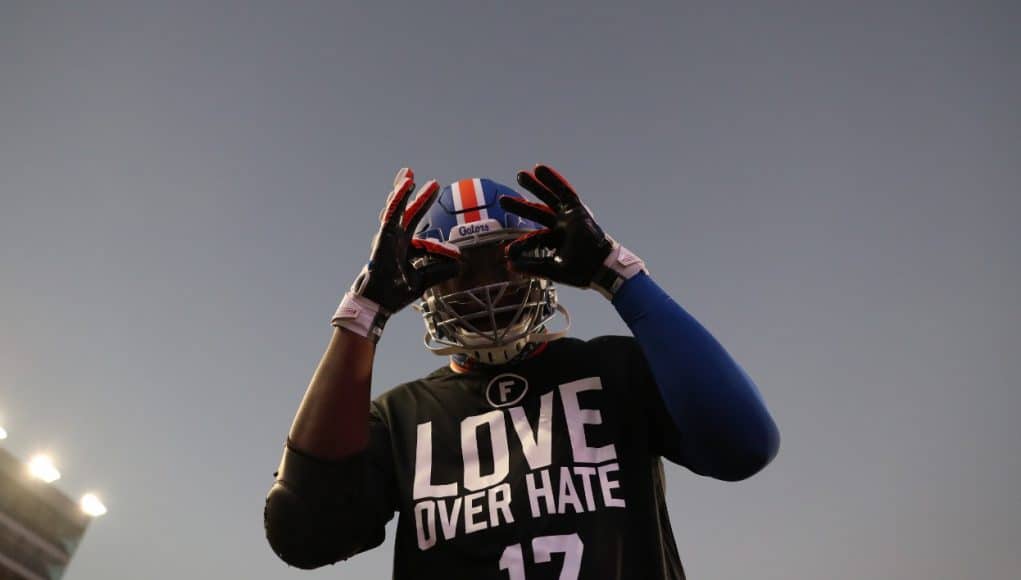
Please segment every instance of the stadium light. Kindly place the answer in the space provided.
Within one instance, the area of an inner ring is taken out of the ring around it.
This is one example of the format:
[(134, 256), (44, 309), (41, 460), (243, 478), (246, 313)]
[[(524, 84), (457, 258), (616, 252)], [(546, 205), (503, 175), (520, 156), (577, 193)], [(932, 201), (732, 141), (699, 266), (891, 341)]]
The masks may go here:
[(28, 466), (30, 475), (47, 483), (52, 483), (60, 478), (60, 473), (54, 465), (52, 459), (48, 456), (44, 454), (37, 454), (30, 459)]
[(2, 440), (6, 439), (8, 435), (6, 430), (1, 426), (0, 427), (0, 440)]
[(97, 496), (91, 493), (87, 493), (80, 499), (80, 505), (83, 512), (92, 517), (97, 517), (107, 513), (107, 509)]

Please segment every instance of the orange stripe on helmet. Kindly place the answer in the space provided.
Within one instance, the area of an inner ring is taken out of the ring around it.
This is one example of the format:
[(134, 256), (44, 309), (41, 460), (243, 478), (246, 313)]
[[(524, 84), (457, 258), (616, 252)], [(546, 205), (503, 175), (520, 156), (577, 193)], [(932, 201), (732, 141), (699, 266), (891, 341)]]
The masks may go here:
[(458, 182), (458, 189), (460, 196), (460, 204), (463, 210), (469, 210), (460, 215), (464, 223), (472, 222), (481, 220), (481, 213), (479, 210), (479, 191), (476, 190), (476, 183), (474, 179), (465, 179)]

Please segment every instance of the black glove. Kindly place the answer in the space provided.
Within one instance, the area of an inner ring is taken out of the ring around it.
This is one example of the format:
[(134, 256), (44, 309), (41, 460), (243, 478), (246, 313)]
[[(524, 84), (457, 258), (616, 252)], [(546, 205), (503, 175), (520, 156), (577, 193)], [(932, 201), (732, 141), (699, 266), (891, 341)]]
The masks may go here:
[[(347, 328), (361, 335), (378, 340), (384, 326), (389, 317), (420, 297), (429, 287), (458, 275), (460, 252), (455, 246), (428, 240), (411, 238), (416, 227), (441, 190), (436, 180), (430, 180), (419, 189), (410, 205), (411, 192), (414, 188), (414, 174), (409, 168), (402, 168), (396, 175), (393, 188), (379, 217), (381, 226), (373, 240), (369, 261), (362, 270), (339, 306), (332, 322), (336, 326)], [(419, 261), (418, 268), (412, 262), (424, 257), (429, 259)]]
[(535, 167), (534, 172), (520, 171), (517, 175), (518, 183), (545, 203), (534, 203), (507, 196), (500, 198), (500, 205), (505, 210), (544, 225), (545, 229), (528, 233), (509, 244), (506, 249), (508, 261), (512, 269), (573, 286), (595, 289), (610, 298), (625, 280), (644, 270), (644, 263), (603, 232), (570, 184), (552, 168), (540, 164)]

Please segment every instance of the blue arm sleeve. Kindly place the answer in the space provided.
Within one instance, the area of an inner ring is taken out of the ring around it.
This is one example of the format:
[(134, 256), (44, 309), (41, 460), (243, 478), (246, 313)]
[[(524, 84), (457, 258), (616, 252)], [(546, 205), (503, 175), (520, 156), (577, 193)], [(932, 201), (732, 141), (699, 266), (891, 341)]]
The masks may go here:
[(631, 331), (644, 354), (663, 400), (680, 434), (680, 463), (697, 473), (723, 480), (736, 481), (749, 477), (765, 467), (777, 454), (779, 446), (779, 432), (752, 380), (707, 330), (668, 295), (646, 273), (640, 273), (624, 283), (613, 298), (613, 304)]

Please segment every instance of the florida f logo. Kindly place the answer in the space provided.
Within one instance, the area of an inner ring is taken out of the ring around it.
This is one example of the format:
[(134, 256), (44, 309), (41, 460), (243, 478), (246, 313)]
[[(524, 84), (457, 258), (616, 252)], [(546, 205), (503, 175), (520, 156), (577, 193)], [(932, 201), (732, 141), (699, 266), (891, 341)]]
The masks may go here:
[(487, 400), (491, 406), (499, 408), (515, 404), (521, 400), (527, 391), (528, 387), (527, 381), (523, 378), (517, 375), (508, 373), (499, 375), (492, 379), (489, 383), (486, 389), (486, 396)]

